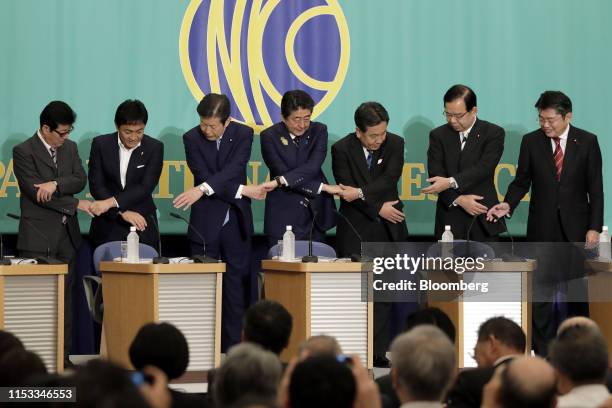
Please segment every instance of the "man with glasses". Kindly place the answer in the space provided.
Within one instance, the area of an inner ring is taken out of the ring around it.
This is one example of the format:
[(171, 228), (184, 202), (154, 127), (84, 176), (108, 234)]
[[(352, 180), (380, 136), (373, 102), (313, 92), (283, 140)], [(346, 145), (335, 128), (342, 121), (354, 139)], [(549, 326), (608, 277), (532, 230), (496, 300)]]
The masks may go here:
[(91, 202), (73, 197), (85, 188), (87, 179), (75, 142), (68, 140), (77, 114), (63, 101), (53, 101), (44, 108), (40, 115), (40, 127), (33, 136), (13, 148), (13, 166), (21, 193), (20, 198), (21, 219), (19, 225), (17, 248), (21, 257), (30, 258), (39, 258), (39, 262), (59, 262), (69, 264), (68, 276), (65, 281), (64, 353), (66, 364), (71, 346), (71, 296), (75, 273), (75, 253), (82, 241), (77, 214), (77, 209), (91, 214), (89, 209)]
[(488, 209), (498, 203), (494, 180), (495, 169), (502, 155), (504, 147), (504, 129), (494, 124), (477, 118), (477, 99), (473, 90), (464, 85), (454, 85), (444, 95), (444, 113), (447, 123), (431, 131), (428, 153), (428, 168), (430, 185), (422, 190), (425, 194), (438, 194), (435, 224), (435, 238), (440, 239), (446, 225), (450, 225), (455, 239), (470, 239), (480, 241), (488, 241), (497, 240), (498, 234), (504, 231), (503, 226), (499, 224), (487, 223), (485, 215)]
[(292, 225), (296, 240), (308, 240), (313, 216), (316, 212), (316, 222), (313, 231), (313, 240), (324, 242), (325, 232), (335, 226), (335, 219), (333, 194), (337, 194), (342, 190), (337, 186), (329, 185), (321, 167), (326, 157), (328, 136), (327, 126), (318, 122), (311, 122), (311, 118), (314, 102), (309, 94), (301, 90), (292, 90), (285, 93), (281, 101), (281, 109), (282, 121), (264, 130), (260, 136), (262, 157), (270, 171), (270, 181), (262, 185), (268, 192), (265, 203), (265, 214), (264, 231), (271, 247), (283, 237), (287, 225)]
[[(490, 209), (487, 215), (489, 222), (511, 214), (531, 187), (531, 195), (527, 228), (527, 241), (532, 242), (586, 242), (588, 246), (597, 244), (603, 221), (604, 202), (603, 197), (602, 158), (596, 135), (570, 125), (572, 118), (572, 104), (570, 98), (560, 91), (547, 91), (541, 94), (535, 105), (539, 115), (540, 129), (525, 135), (522, 140), (515, 179), (509, 186), (503, 202)], [(533, 331), (534, 350), (541, 355), (546, 355), (547, 343), (556, 334), (556, 326), (552, 314), (552, 303), (533, 303), (534, 326)], [(580, 314), (586, 312), (584, 303), (569, 303), (569, 314)], [(561, 264), (557, 273), (567, 269), (567, 264)], [(552, 254), (557, 260), (566, 258), (560, 256), (565, 254)], [(544, 261), (551, 262), (550, 257)]]

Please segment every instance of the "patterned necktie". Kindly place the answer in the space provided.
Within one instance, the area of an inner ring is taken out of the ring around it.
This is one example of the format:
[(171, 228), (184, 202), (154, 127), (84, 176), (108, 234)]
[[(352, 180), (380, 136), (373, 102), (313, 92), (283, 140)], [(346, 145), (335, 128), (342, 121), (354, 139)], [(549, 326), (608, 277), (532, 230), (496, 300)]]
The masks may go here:
[(553, 154), (556, 170), (556, 181), (560, 181), (563, 165), (564, 154), (560, 143), (560, 138), (556, 137), (558, 138), (553, 138), (556, 144), (555, 149)]
[(49, 150), (50, 154), (54, 164), (55, 165), (57, 166), (57, 149), (53, 147), (50, 147)]
[(463, 150), (467, 141), (467, 134), (465, 133), (460, 133), (461, 148), (461, 152)]
[(297, 148), (298, 147), (299, 149), (300, 143), (300, 137), (297, 136), (293, 138), (293, 140)]
[[(222, 226), (225, 226), (229, 221), (229, 210), (228, 210), (225, 216)], [(219, 151), (221, 140), (221, 138), (220, 138), (216, 140), (216, 145), (217, 151)]]
[(370, 169), (371, 168), (373, 156), (373, 152), (372, 150), (368, 150), (367, 160), (366, 158), (368, 169)]

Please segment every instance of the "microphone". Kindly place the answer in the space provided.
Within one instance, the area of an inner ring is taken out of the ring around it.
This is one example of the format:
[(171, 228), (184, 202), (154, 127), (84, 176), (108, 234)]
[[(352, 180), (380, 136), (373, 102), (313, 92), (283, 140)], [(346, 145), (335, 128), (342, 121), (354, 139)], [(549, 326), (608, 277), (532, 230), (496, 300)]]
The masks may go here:
[(153, 257), (152, 263), (155, 264), (169, 264), (169, 260), (167, 257), (163, 257), (162, 255), (162, 251), (161, 236), (158, 224), (156, 218), (153, 214), (149, 214), (149, 218), (152, 220), (156, 230), (158, 239), (158, 252), (159, 256), (154, 258)]
[(47, 244), (46, 257), (39, 257), (35, 258), (39, 264), (51, 264), (49, 265), (58, 264), (65, 264), (57, 259), (50, 257), (50, 251), (49, 240), (47, 236), (41, 231), (32, 223), (27, 219), (15, 214), (11, 213), (7, 213), (7, 216), (14, 219), (23, 221), (41, 236)]
[(360, 241), (360, 249), (358, 254), (350, 254), (350, 258), (352, 262), (372, 262), (373, 260), (371, 257), (367, 257), (362, 255), (363, 247), (363, 239), (354, 226), (349, 220), (349, 219), (337, 210), (333, 208), (333, 212), (345, 221)]
[(181, 215), (177, 213), (172, 212), (168, 214), (173, 217), (181, 220), (185, 222), (188, 226), (188, 228), (192, 230), (202, 241), (203, 248), (204, 254), (202, 255), (195, 255), (191, 257), (195, 263), (218, 263), (219, 260), (206, 256), (206, 243), (204, 238), (196, 228), (185, 218)]
[(0, 265), (11, 265), (11, 263), (9, 259), (4, 258), (3, 243), (3, 236), (1, 232), (0, 233)]
[(499, 256), (505, 262), (523, 262), (527, 260), (525, 258), (515, 254), (514, 241), (512, 236), (506, 223), (505, 217), (498, 218), (494, 213), (493, 216), (496, 220), (501, 220), (511, 241), (511, 254), (505, 253)]
[(300, 203), (307, 208), (312, 212), (312, 218), (309, 235), (308, 250), (308, 255), (302, 257), (302, 262), (307, 263), (318, 263), (318, 257), (313, 255), (313, 229), (315, 225), (316, 221), (317, 212), (312, 209), (311, 203), (308, 198), (304, 198)]

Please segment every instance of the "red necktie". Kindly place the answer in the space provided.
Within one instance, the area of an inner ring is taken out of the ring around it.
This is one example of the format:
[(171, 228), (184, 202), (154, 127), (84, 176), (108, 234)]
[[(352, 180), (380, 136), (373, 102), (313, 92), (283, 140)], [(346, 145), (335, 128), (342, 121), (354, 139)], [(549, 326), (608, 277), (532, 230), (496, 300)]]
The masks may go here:
[(560, 138), (556, 137), (558, 138), (553, 138), (556, 144), (555, 149), (553, 154), (556, 170), (556, 177), (557, 181), (560, 181), (562, 169), (563, 169), (563, 163), (564, 155), (560, 142)]

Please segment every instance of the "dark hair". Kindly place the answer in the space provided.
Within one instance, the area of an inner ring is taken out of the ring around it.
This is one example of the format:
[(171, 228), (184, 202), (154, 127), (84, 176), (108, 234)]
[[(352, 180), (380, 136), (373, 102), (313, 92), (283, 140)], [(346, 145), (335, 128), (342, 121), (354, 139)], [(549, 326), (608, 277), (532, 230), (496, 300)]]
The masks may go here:
[(281, 102), (281, 113), (284, 119), (290, 117), (291, 113), (299, 109), (304, 109), (308, 110), (312, 113), (314, 106), (314, 102), (312, 98), (309, 94), (302, 90), (293, 90), (285, 92), (283, 96)]
[(325, 356), (315, 356), (306, 359), (296, 365), (291, 376), (289, 391), (290, 407), (295, 408), (352, 408), (355, 399), (356, 385), (352, 372), (346, 365), (337, 361), (335, 357)]
[(540, 95), (534, 106), (540, 111), (545, 110), (550, 108), (555, 109), (556, 112), (562, 116), (565, 117), (567, 113), (572, 112), (572, 103), (569, 97), (560, 91), (546, 91)]
[(513, 321), (504, 317), (499, 316), (488, 319), (479, 326), (477, 342), (482, 342), (488, 340), (490, 336), (493, 336), (502, 343), (507, 346), (524, 353), (526, 345), (526, 338), (522, 328)]
[(189, 352), (187, 340), (181, 331), (171, 324), (167, 323), (150, 323), (141, 327), (129, 348), (129, 356), (133, 366), (138, 370), (142, 369), (145, 365), (151, 365), (163, 370), (170, 380), (180, 377), (185, 371), (189, 362)]
[(115, 115), (114, 122), (117, 127), (124, 125), (146, 124), (148, 120), (148, 113), (144, 104), (139, 100), (126, 100), (117, 107)]
[(72, 125), (76, 120), (76, 114), (69, 105), (62, 101), (52, 101), (44, 108), (40, 115), (40, 127), (47, 125), (51, 130), (55, 130), (60, 125)]
[(504, 408), (541, 408), (552, 407), (556, 397), (556, 382), (552, 381), (547, 388), (533, 389), (533, 387), (525, 387), (517, 377), (509, 375), (509, 366), (501, 374), (501, 386), (499, 392), (499, 400)]
[(207, 118), (217, 117), (224, 124), (230, 116), (231, 110), (229, 99), (226, 95), (220, 94), (210, 93), (203, 98), (197, 107), (197, 111), (200, 117)]
[(417, 311), (407, 316), (405, 321), (404, 332), (406, 332), (417, 326), (426, 324), (435, 326), (442, 330), (454, 344), (456, 337), (456, 329), (453, 323), (446, 313), (440, 309), (435, 307), (428, 307)]
[(285, 307), (277, 302), (269, 300), (262, 300), (249, 307), (245, 314), (244, 321), (244, 335), (245, 341), (253, 342), (276, 354), (280, 354), (288, 344), (292, 329), (292, 317)]
[(444, 95), (443, 100), (445, 104), (451, 102), (455, 101), (457, 99), (462, 98), (465, 104), (466, 108), (468, 112), (477, 106), (477, 99), (476, 95), (472, 89), (465, 85), (457, 84), (449, 88)]
[(122, 368), (112, 363), (101, 360), (90, 360), (85, 365), (77, 367), (72, 377), (73, 385), (78, 389), (77, 401), (74, 405), (75, 408), (83, 407), (92, 408), (105, 408), (109, 407), (120, 408), (144, 408), (149, 406), (139, 391), (134, 385), (128, 372)]
[(576, 325), (569, 327), (561, 332), (556, 339), (553, 340), (549, 348), (548, 356), (551, 363), (554, 367), (570, 379), (575, 385), (579, 385), (595, 383), (603, 383), (607, 375), (608, 367), (608, 350), (606, 340), (598, 329), (582, 325)]
[(24, 346), (20, 339), (10, 332), (4, 330), (0, 330), (0, 356), (4, 355), (13, 349), (24, 349)]
[(46, 374), (47, 370), (42, 360), (36, 353), (22, 349), (14, 348), (0, 357), (0, 383), (3, 386), (23, 386), (30, 377), (38, 375)]
[(365, 132), (368, 127), (375, 126), (383, 122), (389, 122), (389, 116), (385, 108), (379, 102), (365, 102), (360, 105), (355, 112), (354, 116), (355, 124), (361, 131)]

